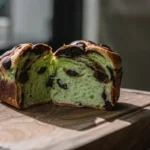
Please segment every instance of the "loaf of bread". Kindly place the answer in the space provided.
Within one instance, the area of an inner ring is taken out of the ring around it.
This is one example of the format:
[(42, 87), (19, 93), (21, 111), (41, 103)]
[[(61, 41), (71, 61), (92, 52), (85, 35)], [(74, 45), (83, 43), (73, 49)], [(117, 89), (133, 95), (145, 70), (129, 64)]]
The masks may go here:
[(15, 47), (11, 50), (3, 54), (0, 58), (0, 100), (13, 106), (20, 109), (29, 107), (38, 104), (47, 103), (53, 101), (56, 105), (67, 106), (84, 107), (88, 107), (98, 109), (104, 109), (109, 110), (113, 108), (118, 100), (120, 93), (120, 88), (122, 73), (121, 59), (119, 55), (115, 52), (111, 50), (108, 46), (95, 44), (94, 42), (81, 40), (79, 41), (75, 41), (58, 49), (55, 53), (52, 53), (52, 49), (48, 45), (39, 43), (35, 45), (31, 44), (22, 44)]

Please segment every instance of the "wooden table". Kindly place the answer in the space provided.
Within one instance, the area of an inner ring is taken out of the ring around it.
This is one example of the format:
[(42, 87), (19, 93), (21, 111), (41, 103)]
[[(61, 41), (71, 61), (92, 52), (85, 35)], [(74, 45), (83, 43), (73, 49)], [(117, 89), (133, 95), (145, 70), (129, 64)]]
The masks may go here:
[(121, 96), (117, 107), (115, 111), (106, 111), (96, 110), (84, 108), (60, 107), (56, 106), (53, 104), (47, 104), (39, 106), (25, 110), (18, 110), (11, 107), (0, 102), (0, 150), (51, 150), (74, 149), (86, 149), (90, 150), (95, 149), (108, 149), (129, 150), (127, 149), (136, 150), (140, 149), (143, 150), (150, 144), (150, 92), (137, 91), (133, 90), (123, 89), (121, 91)]

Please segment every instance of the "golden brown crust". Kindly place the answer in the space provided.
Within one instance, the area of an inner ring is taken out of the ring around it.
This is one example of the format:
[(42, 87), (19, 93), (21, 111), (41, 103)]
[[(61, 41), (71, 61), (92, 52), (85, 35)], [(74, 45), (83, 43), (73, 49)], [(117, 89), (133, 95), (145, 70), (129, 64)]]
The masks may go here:
[(122, 77), (122, 67), (115, 75), (115, 79), (116, 83), (115, 81), (115, 85), (114, 89), (116, 90), (112, 90), (115, 92), (115, 102), (117, 102), (120, 96), (120, 89)]
[[(101, 107), (88, 106), (87, 105), (85, 106), (81, 106), (73, 104), (63, 103), (59, 103), (53, 100), (52, 102), (56, 105), (61, 106), (66, 106), (77, 107), (82, 108), (83, 107), (96, 109), (105, 110), (107, 109), (104, 107), (99, 108)], [(112, 105), (112, 107), (113, 107), (113, 106)]]
[[(28, 44), (21, 44), (17, 46), (15, 46), (12, 50), (8, 51), (2, 55), (0, 57), (0, 101), (4, 102), (17, 108), (22, 108), (21, 103), (21, 98), (22, 100), (21, 94), (22, 92), (20, 87), (15, 78), (15, 74), (14, 77), (14, 79), (12, 79), (8, 78), (9, 74), (9, 69), (14, 68), (17, 70), (18, 65), (21, 58), (21, 56), (27, 55), (28, 52), (33, 52), (31, 53), (39, 54), (40, 55), (39, 51), (44, 51), (48, 52), (52, 50), (48, 45), (40, 43), (34, 45), (30, 43), (26, 43)], [(10, 63), (11, 61), (9, 68), (7, 68), (7, 65), (4, 65), (4, 61), (7, 59), (9, 59)], [(20, 99), (20, 103), (19, 101)]]
[(120, 56), (115, 52), (108, 48), (103, 46), (100, 45), (102, 44), (97, 44), (93, 42), (89, 41), (81, 40), (77, 41), (75, 41), (70, 44), (70, 45), (74, 46), (72, 45), (77, 46), (78, 44), (76, 43), (84, 43), (85, 45), (85, 51), (93, 51), (101, 53), (102, 52), (109, 56), (109, 57), (113, 63), (115, 68), (118, 69), (120, 69), (122, 61)]
[(21, 55), (30, 49), (31, 49), (31, 46), (33, 45), (29, 44), (21, 44), (17, 46), (12, 49), (13, 50), (8, 51), (1, 56), (0, 59), (0, 69), (1, 73), (5, 75), (5, 73), (6, 75), (9, 69), (8, 70), (4, 68), (2, 64), (5, 59), (10, 58), (11, 60), (11, 65), (10, 67), (14, 68), (18, 65), (18, 61), (19, 61)]
[(93, 51), (97, 52), (101, 54), (101, 52), (105, 53), (111, 60), (113, 63), (115, 69), (120, 69), (121, 67), (121, 65), (122, 61), (120, 56), (115, 52), (103, 46), (101, 46), (97, 44), (96, 45), (93, 41), (93, 43), (83, 40), (78, 40), (80, 41), (75, 41), (68, 45), (65, 45), (59, 48), (55, 53), (56, 56), (61, 50), (74, 47), (80, 47), (86, 54), (89, 50), (90, 51), (94, 52)]
[(0, 100), (4, 102), (17, 108), (21, 108), (20, 107), (18, 100), (18, 95), (17, 91), (18, 91), (16, 82), (9, 83), (8, 81), (4, 79), (0, 79), (0, 86), (1, 84), (0, 89)]
[(13, 48), (12, 50), (8, 51), (1, 56), (0, 59), (0, 74), (1, 72), (0, 81), (0, 99), (1, 101), (13, 106), (17, 108), (20, 108), (20, 105), (18, 101), (19, 101), (19, 96), (20, 96), (17, 83), (16, 82), (14, 78), (14, 81), (9, 81), (11, 80), (6, 79), (6, 77), (9, 73), (9, 68), (8, 70), (4, 68), (2, 63), (3, 63), (5, 59), (10, 58), (11, 60), (11, 67), (15, 68), (15, 66), (17, 66), (18, 61), (20, 57), (18, 56), (23, 55), (21, 54), (27, 50), (33, 45), (29, 44), (22, 44), (20, 45), (19, 45)]

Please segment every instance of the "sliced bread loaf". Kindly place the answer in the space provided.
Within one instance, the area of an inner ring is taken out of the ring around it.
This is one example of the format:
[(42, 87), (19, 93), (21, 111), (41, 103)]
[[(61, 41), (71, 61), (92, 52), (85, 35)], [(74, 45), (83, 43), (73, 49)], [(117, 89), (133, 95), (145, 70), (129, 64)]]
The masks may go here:
[(3, 54), (0, 58), (0, 100), (18, 108), (27, 108), (37, 104), (46, 103), (51, 101), (58, 105), (64, 106), (89, 107), (97, 109), (112, 109), (117, 101), (119, 97), (120, 93), (120, 88), (122, 73), (121, 59), (119, 55), (115, 52), (111, 50), (108, 46), (104, 45), (99, 45), (89, 41), (79, 40), (81, 41), (75, 41), (68, 45), (65, 45), (60, 48), (53, 54), (50, 47), (40, 43), (35, 45), (31, 44), (22, 44)]

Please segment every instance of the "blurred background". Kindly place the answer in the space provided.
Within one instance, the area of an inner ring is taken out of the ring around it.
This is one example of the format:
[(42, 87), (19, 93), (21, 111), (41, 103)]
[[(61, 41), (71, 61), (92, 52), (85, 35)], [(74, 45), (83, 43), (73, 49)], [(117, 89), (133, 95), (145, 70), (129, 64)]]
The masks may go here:
[(60, 45), (67, 44), (75, 40), (84, 39), (93, 41), (97, 43), (102, 43), (110, 46), (110, 47), (121, 55), (123, 62), (123, 67), (124, 73), (123, 78), (122, 87), (136, 89), (145, 90), (150, 91), (150, 83), (149, 79), (150, 75), (150, 14), (150, 1), (148, 0), (136, 1), (138, 0), (112, 0), (114, 1), (106, 0), (0, 0), (0, 54), (4, 53), (7, 50), (18, 44), (28, 42), (32, 43), (43, 42), (48, 44), (52, 46), (55, 51)]

